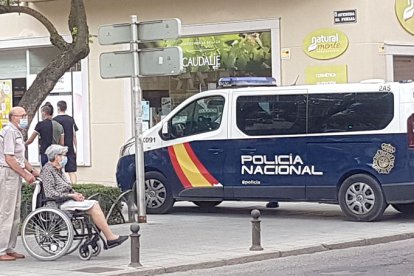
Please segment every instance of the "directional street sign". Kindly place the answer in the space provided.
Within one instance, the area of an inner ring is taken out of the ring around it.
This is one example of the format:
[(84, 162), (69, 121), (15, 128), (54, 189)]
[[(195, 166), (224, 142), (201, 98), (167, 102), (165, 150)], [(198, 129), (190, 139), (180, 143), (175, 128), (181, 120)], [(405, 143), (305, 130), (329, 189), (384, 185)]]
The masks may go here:
[[(139, 51), (139, 76), (145, 76), (176, 75), (181, 73), (183, 69), (182, 59), (183, 55), (180, 47), (168, 47), (166, 48), (147, 49)], [(100, 71), (101, 77), (105, 79), (112, 78), (134, 77), (133, 52), (131, 51), (121, 51), (119, 52), (114, 52), (102, 53), (100, 56)]]
[(103, 45), (109, 45), (126, 43), (130, 43), (132, 40), (131, 27), (131, 23), (128, 23), (124, 24), (120, 24), (108, 25), (100, 26), (98, 32), (98, 39), (100, 44)]
[(151, 21), (139, 22), (138, 25), (138, 38), (140, 42), (151, 41), (171, 39), (177, 39), (181, 34), (181, 21), (178, 19), (168, 19), (166, 20)]
[(177, 75), (183, 73), (183, 55), (181, 47), (165, 47), (167, 48), (151, 49), (142, 50), (139, 53), (139, 72), (140, 76), (172, 75)]
[(130, 51), (126, 51), (124, 52), (114, 52), (102, 53), (100, 56), (100, 74), (103, 79), (114, 78), (118, 78), (131, 77), (133, 76), (134, 68), (133, 53)]
[[(181, 21), (175, 18), (173, 19), (160, 20), (152, 21), (138, 22), (138, 39), (140, 42), (161, 40), (166, 39), (177, 39), (180, 35), (181, 25)], [(100, 45), (109, 45), (126, 43), (130, 43), (132, 39), (131, 23), (127, 23), (123, 24), (105, 25), (99, 28), (98, 36)]]

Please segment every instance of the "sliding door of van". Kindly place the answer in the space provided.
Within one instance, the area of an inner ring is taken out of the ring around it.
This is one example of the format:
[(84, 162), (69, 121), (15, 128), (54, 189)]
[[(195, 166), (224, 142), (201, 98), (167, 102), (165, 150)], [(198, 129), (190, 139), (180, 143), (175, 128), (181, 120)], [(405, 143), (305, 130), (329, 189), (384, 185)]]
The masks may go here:
[(305, 199), (306, 176), (311, 172), (311, 168), (306, 166), (306, 142), (303, 136), (306, 132), (306, 114), (307, 110), (306, 101), (306, 91), (290, 95), (269, 93), (238, 93), (233, 96), (232, 103), (235, 109), (232, 113), (235, 118), (235, 123), (232, 128), (230, 136), (232, 141), (233, 152), (226, 163), (233, 168), (231, 175), (234, 197), (242, 199), (262, 199), (275, 200), (279, 199), (290, 200), (300, 200)]

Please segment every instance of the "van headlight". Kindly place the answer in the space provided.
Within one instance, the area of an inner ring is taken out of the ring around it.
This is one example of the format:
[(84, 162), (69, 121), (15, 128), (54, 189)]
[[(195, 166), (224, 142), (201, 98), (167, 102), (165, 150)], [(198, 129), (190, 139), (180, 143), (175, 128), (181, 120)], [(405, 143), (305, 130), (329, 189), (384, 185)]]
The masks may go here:
[(119, 155), (120, 158), (128, 155), (135, 154), (135, 139), (129, 139), (126, 144), (121, 147)]

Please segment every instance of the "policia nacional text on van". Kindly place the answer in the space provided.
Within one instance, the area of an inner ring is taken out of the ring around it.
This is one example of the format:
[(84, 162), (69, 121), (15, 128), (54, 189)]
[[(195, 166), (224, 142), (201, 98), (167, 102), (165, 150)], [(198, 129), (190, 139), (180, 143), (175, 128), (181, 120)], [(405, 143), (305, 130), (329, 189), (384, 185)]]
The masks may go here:
[[(164, 213), (169, 211), (176, 200), (194, 201), (199, 206), (214, 206), (225, 200), (304, 201), (338, 203), (345, 215), (354, 220), (369, 221), (379, 219), (389, 204), (401, 212), (414, 212), (414, 83), (367, 83), (281, 87), (271, 86), (259, 87), (270, 78), (243, 79), (239, 78), (221, 79), (221, 84), (229, 88), (199, 93), (185, 100), (159, 123), (144, 133), (145, 167), (147, 211), (151, 213)], [(117, 182), (124, 189), (130, 189), (135, 183), (134, 149), (132, 140), (122, 148), (117, 170)], [(244, 88), (234, 88), (238, 84), (242, 84)]]

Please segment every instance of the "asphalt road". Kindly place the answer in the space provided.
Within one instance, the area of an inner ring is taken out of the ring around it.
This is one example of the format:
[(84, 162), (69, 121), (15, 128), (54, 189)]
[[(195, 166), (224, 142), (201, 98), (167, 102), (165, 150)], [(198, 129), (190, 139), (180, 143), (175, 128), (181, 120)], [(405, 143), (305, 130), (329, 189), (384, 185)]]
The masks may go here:
[(235, 265), (209, 269), (195, 270), (184, 272), (168, 274), (170, 276), (174, 276), (195, 275), (199, 276), (224, 275), (236, 275), (241, 276), (246, 275), (273, 275), (368, 275), (373, 275), (378, 276), (387, 275), (414, 275), (414, 239), (399, 241), (371, 246), (357, 247), (347, 249), (335, 250), (312, 254), (281, 258), (257, 262), (253, 262), (240, 265)]

